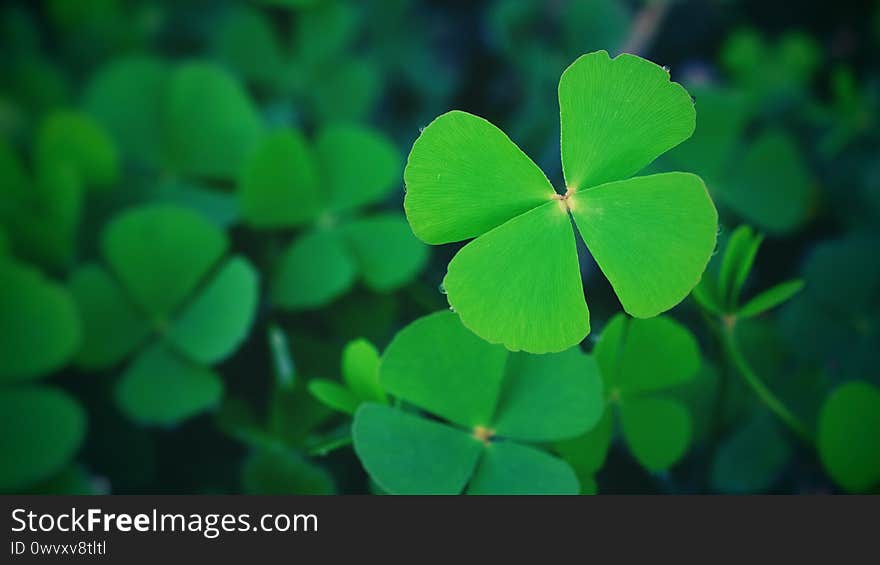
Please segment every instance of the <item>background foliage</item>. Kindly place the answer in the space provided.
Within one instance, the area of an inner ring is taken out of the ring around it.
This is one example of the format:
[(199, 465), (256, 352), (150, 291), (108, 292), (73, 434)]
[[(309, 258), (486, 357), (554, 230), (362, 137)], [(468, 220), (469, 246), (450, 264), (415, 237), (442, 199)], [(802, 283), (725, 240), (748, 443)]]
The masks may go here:
[[(880, 66), (880, 5), (876, 2), (799, 3), (738, 1), (498, 0), (486, 2), (298, 0), (282, 1), (47, 0), (5, 2), (0, 16), (0, 492), (81, 493), (182, 493), (591, 492), (610, 493), (876, 492), (880, 485), (880, 264), (876, 256), (880, 210)], [(657, 319), (631, 320), (583, 244), (577, 250), (592, 330), (578, 349), (541, 356), (507, 352), (473, 337), (450, 312), (441, 282), (460, 244), (426, 246), (414, 236), (403, 213), (403, 167), (413, 142), (434, 117), (455, 108), (485, 117), (508, 134), (562, 188), (556, 84), (564, 68), (580, 55), (597, 49), (638, 54), (667, 67), (696, 101), (697, 127), (693, 137), (660, 157), (647, 172), (688, 171), (703, 177), (720, 213), (719, 246), (701, 283), (685, 301)]]

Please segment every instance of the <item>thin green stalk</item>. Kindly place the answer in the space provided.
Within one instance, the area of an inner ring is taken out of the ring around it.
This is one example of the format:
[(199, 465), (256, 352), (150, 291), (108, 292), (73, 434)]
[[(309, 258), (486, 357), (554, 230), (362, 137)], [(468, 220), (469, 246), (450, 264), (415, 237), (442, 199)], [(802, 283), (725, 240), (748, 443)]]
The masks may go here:
[(813, 442), (812, 435), (808, 429), (792, 411), (775, 395), (752, 369), (739, 347), (733, 332), (734, 324), (725, 324), (721, 332), (726, 352), (735, 367), (753, 391), (766, 406), (801, 439), (806, 443), (812, 446)]

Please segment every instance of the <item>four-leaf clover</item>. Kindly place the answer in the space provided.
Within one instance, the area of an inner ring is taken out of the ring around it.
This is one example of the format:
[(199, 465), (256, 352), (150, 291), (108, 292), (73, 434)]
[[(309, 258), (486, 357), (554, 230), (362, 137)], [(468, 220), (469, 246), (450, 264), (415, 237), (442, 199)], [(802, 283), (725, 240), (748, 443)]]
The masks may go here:
[(638, 318), (652, 317), (676, 305), (696, 286), (716, 244), (717, 213), (700, 177), (678, 172), (632, 177), (661, 154), (690, 137), (696, 124), (692, 99), (679, 84), (670, 82), (668, 72), (647, 60), (625, 54), (612, 59), (601, 51), (579, 57), (562, 75), (559, 86), (562, 164), (566, 183), (565, 195), (557, 193), (540, 169), (497, 128), (481, 118), (456, 110), (436, 118), (414, 143), (405, 172), (407, 217), (415, 234), (427, 243), (440, 244), (475, 238), (452, 259), (443, 283), (449, 302), (466, 327), (489, 342), (534, 353), (559, 352), (581, 342), (590, 329), (571, 224), (572, 219), (597, 263), (610, 281), (625, 310)]
[(569, 465), (530, 444), (551, 442), (577, 436), (597, 424), (603, 404), (600, 378), (594, 361), (575, 347), (563, 353), (540, 356), (509, 352), (502, 347), (484, 342), (463, 327), (456, 316), (448, 311), (436, 313), (417, 320), (398, 333), (381, 358), (379, 380), (385, 391), (403, 403), (422, 409), (424, 414), (367, 401), (357, 409), (352, 428), (355, 450), (370, 476), (386, 491), (396, 494), (497, 494), (577, 494), (580, 485)]

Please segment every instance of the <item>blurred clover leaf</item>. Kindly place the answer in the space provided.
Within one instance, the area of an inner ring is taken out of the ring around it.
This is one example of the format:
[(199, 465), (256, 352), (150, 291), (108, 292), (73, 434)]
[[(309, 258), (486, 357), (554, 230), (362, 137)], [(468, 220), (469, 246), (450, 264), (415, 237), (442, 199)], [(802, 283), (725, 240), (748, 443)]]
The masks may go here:
[(313, 146), (297, 130), (284, 128), (268, 134), (247, 161), (238, 184), (238, 198), (242, 219), (255, 229), (275, 229), (308, 225), (309, 229), (294, 240), (281, 257), (272, 282), (271, 297), (276, 305), (290, 310), (323, 307), (350, 289), (359, 276), (372, 291), (389, 292), (410, 281), (424, 268), (428, 251), (411, 233), (404, 218), (397, 213), (383, 213), (361, 217), (356, 216), (358, 209), (384, 201), (396, 185), (401, 165), (397, 150), (390, 140), (376, 130), (362, 126), (336, 124), (327, 126), (319, 132)]
[(446, 113), (432, 122), (414, 143), (405, 171), (407, 217), (414, 233), (426, 243), (439, 244), (474, 238), (451, 261), (443, 283), (449, 302), (466, 327), (490, 342), (533, 353), (560, 352), (582, 341), (590, 329), (570, 217), (628, 313), (638, 317), (652, 317), (678, 304), (697, 284), (715, 246), (718, 215), (701, 179), (695, 175), (678, 172), (632, 177), (661, 154), (691, 136), (696, 114), (689, 95), (664, 69), (642, 58), (625, 54), (612, 59), (601, 51), (579, 57), (562, 75), (559, 85), (562, 137), (561, 150), (567, 193), (558, 194), (538, 167), (499, 129), (479, 117), (459, 111)]
[(854, 235), (848, 237), (819, 243), (808, 257), (802, 270), (806, 285), (804, 292), (789, 303), (782, 312), (781, 328), (793, 351), (806, 360), (820, 362), (825, 370), (838, 379), (857, 379), (876, 374), (876, 354), (880, 349), (880, 300), (880, 264), (876, 260), (877, 238), (869, 236)]
[[(488, 34), (493, 45), (514, 72), (511, 80), (517, 89), (516, 100), (520, 102), (509, 124), (508, 133), (525, 148), (543, 151), (559, 134), (554, 96), (553, 86), (568, 63), (582, 53), (605, 48), (615, 54), (623, 47), (632, 20), (627, 6), (617, 0), (567, 0), (551, 3), (540, 0), (497, 0), (491, 4), (488, 15)], [(537, 156), (538, 164), (542, 162), (543, 154)], [(554, 154), (547, 158), (557, 159)]]
[(818, 425), (817, 446), (822, 463), (832, 478), (846, 490), (852, 492), (866, 492), (880, 484), (880, 447), (877, 440), (880, 429), (880, 388), (870, 383), (862, 381), (853, 381), (840, 386), (827, 400), (821, 410)]
[(768, 44), (755, 29), (744, 28), (734, 32), (727, 39), (722, 47), (720, 58), (723, 65), (736, 84), (744, 89), (748, 96), (749, 102), (753, 107), (764, 107), (772, 110), (787, 104), (802, 102), (807, 98), (810, 81), (822, 63), (822, 49), (813, 38), (804, 33), (795, 31), (785, 33), (773, 44)]
[(387, 404), (387, 397), (379, 382), (379, 353), (371, 343), (363, 338), (347, 343), (343, 351), (341, 368), (344, 385), (328, 379), (314, 379), (309, 382), (308, 389), (313, 396), (332, 409), (352, 415), (361, 403), (368, 402)]
[(105, 227), (102, 239), (102, 250), (109, 269), (96, 264), (84, 264), (72, 274), (70, 285), (83, 321), (85, 341), (75, 360), (79, 366), (89, 369), (109, 369), (134, 354), (134, 359), (125, 369), (117, 387), (117, 399), (123, 411), (134, 420), (145, 423), (173, 424), (216, 405), (222, 396), (223, 383), (209, 366), (228, 357), (248, 335), (258, 302), (258, 276), (246, 259), (237, 256), (221, 261), (229, 247), (226, 235), (200, 215), (186, 209), (164, 205), (147, 205), (122, 212)]
[(721, 492), (741, 494), (765, 491), (772, 487), (791, 458), (793, 451), (786, 438), (780, 431), (777, 423), (766, 410), (755, 410), (753, 414), (742, 427), (733, 432), (719, 447), (711, 467), (710, 482), (713, 488)]
[(12, 386), (4, 385), (0, 391), (0, 456), (4, 462), (0, 469), (0, 491), (5, 492), (19, 491), (47, 479), (64, 468), (76, 454), (85, 436), (86, 428), (86, 415), (81, 406), (66, 393), (52, 387), (26, 385)]
[(623, 436), (636, 460), (649, 471), (663, 471), (674, 465), (686, 452), (692, 437), (691, 415), (681, 402), (671, 397), (670, 391), (697, 376), (701, 363), (700, 352), (694, 336), (684, 327), (669, 318), (633, 319), (619, 313), (606, 326), (594, 351), (602, 379), (607, 406), (601, 423), (593, 430), (581, 436), (557, 444), (556, 448), (581, 476), (589, 477), (602, 468), (613, 434), (613, 411), (618, 414)]
[(93, 120), (84, 114), (65, 110), (57, 110), (48, 114), (41, 122), (34, 141), (31, 171), (27, 171), (18, 152), (8, 143), (0, 141), (0, 174), (5, 179), (0, 194), (0, 224), (6, 227), (14, 253), (52, 269), (60, 269), (68, 266), (75, 254), (78, 231), (86, 190), (111, 187), (118, 179), (119, 167), (116, 147), (106, 132)]
[(270, 445), (255, 449), (245, 461), (242, 470), (242, 481), (245, 494), (253, 495), (271, 495), (304, 494), (320, 495), (335, 494), (335, 487), (331, 475), (325, 470), (298, 454), (295, 450), (277, 445)]
[(3, 361), (0, 371), (0, 459), (4, 462), (0, 469), (0, 492), (20, 492), (49, 479), (70, 463), (85, 437), (86, 415), (80, 404), (65, 392), (55, 388), (29, 383), (63, 367), (71, 360), (81, 342), (81, 326), (74, 301), (67, 289), (43, 276), (39, 271), (4, 254), (0, 253), (0, 335), (0, 357)]
[(81, 342), (81, 326), (75, 303), (68, 289), (46, 278), (36, 269), (7, 257), (0, 257), (0, 288), (4, 289), (0, 297), (0, 357), (3, 361), (0, 371), (0, 383), (4, 384), (40, 378), (66, 365), (76, 352)]
[(379, 381), (386, 392), (404, 404), (424, 411), (413, 411), (371, 402), (362, 404), (356, 411), (352, 428), (355, 451), (369, 474), (383, 490), (396, 494), (539, 494), (576, 494), (579, 490), (578, 480), (569, 465), (530, 444), (552, 442), (579, 435), (597, 424), (602, 410), (601, 382), (593, 359), (574, 348), (559, 354), (536, 356), (509, 352), (502, 347), (484, 342), (465, 329), (456, 315), (442, 311), (417, 320), (397, 334), (381, 358)]
[(195, 60), (172, 65), (151, 56), (133, 55), (116, 58), (96, 72), (86, 86), (83, 98), (84, 108), (110, 132), (128, 163), (141, 172), (151, 175), (153, 192), (146, 196), (193, 208), (222, 226), (233, 223), (234, 198), (227, 192), (211, 189), (217, 185), (224, 186), (238, 177), (245, 160), (262, 136), (263, 125), (257, 109), (244, 88), (230, 73), (215, 63)]
[(359, 31), (357, 24), (361, 16), (357, 4), (345, 2), (317, 2), (296, 6), (296, 17), (290, 33), (292, 40), (284, 44), (276, 34), (271, 21), (261, 10), (237, 5), (222, 18), (213, 37), (213, 49), (218, 59), (258, 86), (280, 97), (292, 96), (312, 113), (317, 124), (332, 121), (361, 121), (373, 110), (381, 92), (381, 77), (376, 64), (359, 54), (353, 47)]
[(760, 293), (744, 303), (739, 302), (741, 291), (752, 269), (754, 261), (763, 238), (749, 226), (744, 225), (738, 227), (728, 238), (719, 268), (708, 270), (699, 284), (693, 291), (693, 297), (706, 310), (712, 314), (731, 318), (746, 319), (759, 315), (786, 302), (803, 289), (804, 280), (794, 279), (780, 283)]
[(813, 211), (815, 184), (795, 138), (784, 130), (770, 127), (762, 130), (751, 140), (745, 136), (746, 127), (753, 115), (748, 107), (747, 98), (738, 90), (714, 86), (703, 86), (691, 90), (695, 97), (699, 116), (693, 137), (670, 151), (663, 159), (672, 167), (689, 166), (706, 181), (710, 192), (720, 204), (765, 231), (776, 234), (789, 234), (801, 228), (809, 219)]

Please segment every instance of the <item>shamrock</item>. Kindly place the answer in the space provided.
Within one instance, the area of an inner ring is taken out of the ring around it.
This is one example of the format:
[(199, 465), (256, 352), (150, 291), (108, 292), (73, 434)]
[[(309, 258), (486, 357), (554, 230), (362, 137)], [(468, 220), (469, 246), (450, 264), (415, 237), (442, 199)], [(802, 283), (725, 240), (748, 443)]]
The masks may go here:
[(102, 251), (110, 271), (96, 264), (85, 264), (73, 273), (70, 284), (83, 320), (85, 341), (75, 361), (85, 369), (108, 369), (136, 352), (135, 358), (125, 369), (117, 387), (117, 400), (125, 413), (138, 422), (172, 424), (215, 405), (222, 395), (222, 380), (208, 367), (229, 356), (247, 335), (257, 306), (258, 290), (257, 274), (245, 258), (237, 256), (221, 262), (229, 245), (226, 234), (195, 212), (174, 206), (155, 204), (126, 210), (112, 220), (103, 230)]
[(580, 486), (570, 466), (530, 444), (550, 442), (579, 435), (596, 424), (602, 409), (601, 382), (593, 359), (574, 348), (562, 353), (539, 356), (509, 352), (500, 346), (487, 343), (466, 330), (454, 314), (441, 311), (415, 321), (396, 335), (381, 358), (379, 381), (386, 392), (404, 403), (421, 409), (432, 416), (372, 402), (363, 403), (355, 413), (352, 429), (355, 451), (369, 474), (384, 490), (397, 494), (456, 494), (466, 490), (468, 494), (577, 493)]
[(820, 412), (818, 425), (817, 446), (821, 460), (831, 477), (849, 492), (865, 492), (880, 484), (880, 451), (877, 444), (877, 435), (880, 431), (880, 388), (866, 381), (853, 381), (838, 387), (826, 401)]
[(134, 55), (117, 58), (98, 70), (85, 87), (84, 107), (111, 135), (132, 168), (146, 175), (146, 196), (196, 209), (222, 226), (232, 223), (236, 218), (234, 197), (211, 187), (235, 181), (248, 155), (263, 134), (263, 125), (258, 111), (245, 90), (228, 71), (216, 64), (203, 61), (188, 61), (175, 66), (155, 57)]
[(387, 404), (387, 397), (378, 380), (379, 360), (379, 354), (375, 347), (368, 341), (364, 339), (358, 339), (347, 344), (342, 353), (341, 370), (346, 387), (341, 385), (334, 381), (326, 379), (314, 379), (309, 382), (308, 388), (312, 395), (324, 404), (336, 410), (352, 415), (362, 402), (373, 402)]
[(85, 436), (86, 422), (85, 412), (77, 401), (60, 389), (30, 382), (41, 378), (65, 365), (73, 356), (80, 342), (81, 329), (74, 302), (66, 288), (45, 278), (40, 272), (0, 252), (0, 341), (0, 414), (0, 492), (21, 491), (49, 478), (64, 468), (77, 452)]
[(74, 257), (80, 220), (87, 191), (102, 190), (114, 186), (119, 174), (117, 150), (107, 133), (89, 116), (74, 111), (56, 110), (45, 117), (39, 126), (33, 146), (31, 171), (27, 171), (18, 152), (6, 141), (0, 141), (0, 175), (5, 180), (0, 195), (0, 224), (6, 228), (14, 253), (44, 266), (57, 269), (67, 267)]
[(632, 454), (640, 464), (650, 471), (666, 470), (681, 458), (690, 442), (692, 425), (689, 412), (680, 401), (668, 397), (669, 390), (693, 378), (700, 368), (700, 354), (695, 338), (686, 328), (663, 316), (645, 320), (629, 318), (619, 313), (609, 322), (593, 352), (601, 372), (607, 407), (599, 424), (585, 435), (557, 444), (557, 450), (577, 469), (580, 476), (590, 476), (602, 467), (613, 433), (613, 406), (619, 415), (622, 432)]
[(480, 118), (457, 110), (444, 114), (432, 122), (414, 143), (405, 172), (407, 217), (415, 234), (427, 243), (438, 244), (473, 238), (451, 261), (443, 283), (449, 302), (466, 327), (489, 342), (534, 353), (560, 352), (580, 342), (590, 332), (589, 315), (584, 299), (570, 217), (628, 313), (638, 317), (652, 317), (678, 304), (697, 283), (714, 249), (718, 216), (700, 177), (680, 172), (631, 177), (667, 150), (691, 136), (696, 116), (691, 98), (660, 66), (630, 54), (611, 59), (604, 50), (579, 57), (562, 75), (559, 86), (562, 161), (566, 185), (565, 195), (557, 193), (539, 168), (496, 127)]
[(410, 281), (423, 267), (427, 258), (426, 248), (413, 237), (400, 214), (382, 213), (365, 217), (353, 217), (360, 208), (383, 201), (396, 184), (400, 168), (400, 159), (394, 144), (378, 131), (362, 126), (336, 124), (327, 126), (318, 133), (314, 146), (309, 145), (302, 134), (289, 127), (268, 133), (247, 161), (239, 179), (237, 196), (243, 220), (254, 229), (274, 229), (307, 225), (311, 228), (293, 241), (280, 259), (271, 288), (271, 298), (276, 305), (291, 310), (324, 306), (350, 289), (359, 274), (370, 289), (379, 292), (391, 291)]

